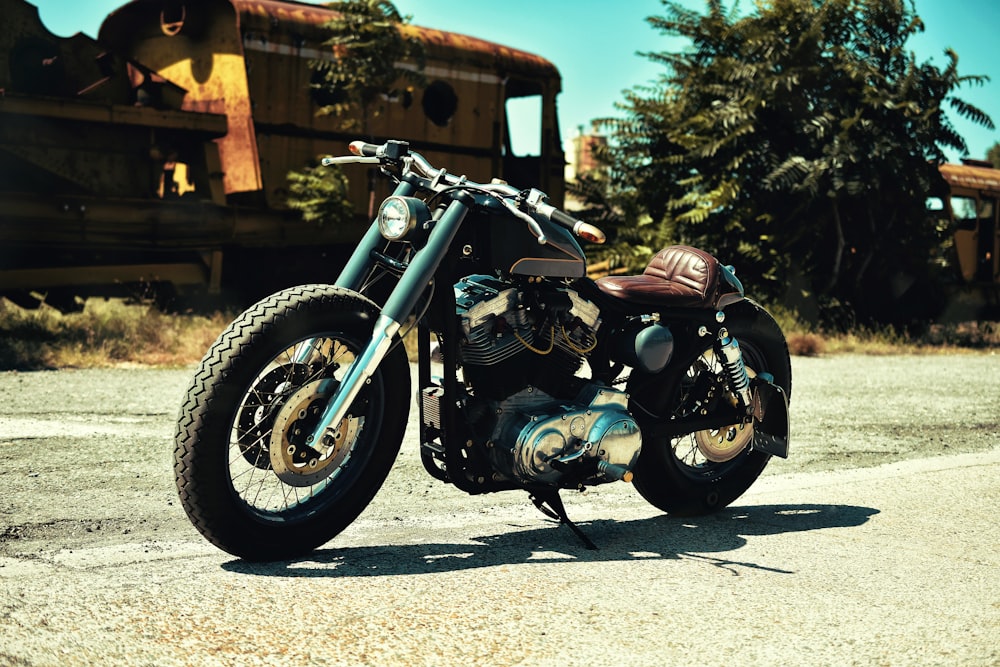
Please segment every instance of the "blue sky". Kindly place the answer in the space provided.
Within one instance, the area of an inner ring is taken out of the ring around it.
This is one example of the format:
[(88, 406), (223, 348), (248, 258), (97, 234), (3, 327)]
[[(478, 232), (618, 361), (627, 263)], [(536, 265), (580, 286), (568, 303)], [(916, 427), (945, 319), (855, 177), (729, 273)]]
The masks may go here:
[[(471, 35), (542, 55), (554, 63), (563, 75), (563, 91), (559, 98), (560, 123), (564, 140), (574, 135), (578, 126), (588, 127), (594, 118), (616, 115), (614, 103), (622, 98), (622, 91), (652, 81), (662, 70), (636, 52), (672, 50), (680, 46), (651, 29), (644, 18), (661, 13), (660, 0), (576, 0), (570, 3), (541, 0), (508, 0), (486, 3), (463, 0), (395, 0), (400, 12), (411, 15), (415, 24)], [(992, 80), (983, 87), (964, 87), (956, 95), (984, 110), (1000, 125), (1000, 39), (1000, 0), (916, 0), (916, 11), (925, 21), (926, 31), (907, 43), (921, 62), (929, 60), (941, 68), (946, 64), (944, 48), (953, 48), (958, 54), (960, 75), (988, 75)], [(78, 31), (95, 37), (104, 17), (124, 0), (36, 0), (43, 21), (52, 32), (65, 37)], [(981, 158), (994, 143), (1000, 142), (1000, 132), (983, 129), (962, 120), (953, 111), (948, 114), (969, 145), (970, 156)], [(704, 8), (704, 0), (683, 0), (687, 6)], [(742, 7), (752, 7), (750, 0), (743, 0)]]

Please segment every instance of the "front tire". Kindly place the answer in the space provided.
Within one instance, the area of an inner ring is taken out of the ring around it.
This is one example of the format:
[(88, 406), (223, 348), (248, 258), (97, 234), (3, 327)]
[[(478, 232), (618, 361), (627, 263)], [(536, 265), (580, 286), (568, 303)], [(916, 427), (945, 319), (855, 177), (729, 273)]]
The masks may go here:
[(304, 555), (341, 532), (364, 510), (384, 481), (400, 448), (409, 408), (409, 366), (401, 344), (390, 350), (341, 423), (329, 429), (326, 452), (311, 449), (305, 441), (347, 369), (369, 341), (379, 307), (358, 294), (328, 285), (311, 285), (287, 289), (259, 302), (230, 325), (205, 356), (185, 397), (175, 435), (175, 478), (182, 506), (203, 537), (228, 553), (247, 560), (281, 560)]
[[(760, 475), (771, 456), (751, 448), (753, 425), (734, 424), (730, 427), (700, 431), (677, 437), (659, 437), (644, 441), (635, 472), (634, 483), (639, 493), (650, 503), (669, 514), (680, 517), (705, 515), (726, 507), (744, 493)], [(633, 414), (653, 416), (657, 418), (686, 416), (693, 410), (695, 394), (709, 386), (717, 388), (725, 386), (723, 371), (714, 354), (711, 338), (696, 342), (696, 347), (665, 372), (666, 378), (641, 378), (630, 384), (628, 391), (634, 397)], [(791, 397), (791, 366), (786, 341), (778, 325), (762, 307), (751, 301), (745, 301), (727, 311), (726, 328), (738, 340), (749, 376), (767, 372), (774, 376), (774, 382)]]

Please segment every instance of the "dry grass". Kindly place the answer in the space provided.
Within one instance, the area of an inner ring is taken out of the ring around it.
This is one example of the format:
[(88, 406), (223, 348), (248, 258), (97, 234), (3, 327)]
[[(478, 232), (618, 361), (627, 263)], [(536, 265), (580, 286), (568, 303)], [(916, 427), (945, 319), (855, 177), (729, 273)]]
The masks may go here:
[(166, 315), (149, 306), (126, 304), (120, 301), (89, 300), (82, 312), (64, 315), (44, 305), (34, 310), (23, 309), (0, 299), (0, 368), (20, 370), (114, 366), (132, 364), (178, 367), (197, 362), (230, 320), (230, 315), (219, 313), (208, 317)]
[[(26, 370), (137, 365), (165, 367), (180, 367), (196, 363), (233, 317), (234, 313), (219, 313), (209, 316), (164, 314), (149, 306), (127, 304), (120, 301), (89, 300), (83, 312), (64, 315), (44, 305), (36, 310), (26, 310), (0, 299), (0, 370)], [(845, 333), (816, 331), (799, 323), (793, 314), (779, 311), (776, 318), (786, 335), (791, 353), (797, 356), (818, 356), (840, 354), (865, 354), (869, 355), (950, 353), (1000, 348), (1000, 322), (972, 322), (950, 325), (936, 325), (916, 337), (890, 329), (861, 329)], [(413, 340), (407, 340), (408, 348), (414, 347)]]
[(864, 354), (873, 356), (899, 354), (932, 354), (966, 352), (1000, 349), (1000, 322), (967, 322), (951, 324), (936, 324), (918, 334), (897, 331), (891, 327), (875, 328), (860, 327), (848, 332), (833, 332), (815, 331), (794, 321), (783, 323), (790, 352), (798, 356), (819, 356), (835, 354)]

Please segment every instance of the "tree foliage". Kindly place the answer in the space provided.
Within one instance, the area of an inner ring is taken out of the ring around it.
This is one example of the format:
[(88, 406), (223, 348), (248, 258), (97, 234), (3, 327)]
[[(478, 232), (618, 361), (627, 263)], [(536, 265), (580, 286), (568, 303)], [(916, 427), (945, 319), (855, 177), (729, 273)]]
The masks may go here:
[[(321, 102), (317, 114), (339, 116), (343, 130), (358, 131), (369, 137), (369, 120), (381, 113), (380, 102), (398, 95), (397, 85), (423, 85), (424, 48), (420, 41), (406, 35), (402, 28), (408, 21), (389, 0), (343, 0), (325, 5), (334, 11), (333, 18), (322, 26), (330, 35), (323, 45), (331, 48), (332, 58), (322, 58), (311, 62), (313, 99)], [(332, 224), (349, 221), (353, 210), (348, 197), (346, 178), (337, 167), (308, 166), (301, 170), (288, 172), (289, 189), (288, 206), (301, 212), (303, 220), (320, 224)]]
[(1000, 142), (994, 144), (988, 151), (986, 157), (986, 161), (990, 162), (994, 168), (1000, 169)]
[(425, 53), (422, 41), (406, 34), (402, 28), (411, 18), (401, 15), (390, 0), (342, 0), (325, 5), (336, 13), (323, 26), (331, 35), (323, 44), (332, 49), (333, 58), (316, 60), (312, 64), (314, 75), (312, 85), (324, 103), (319, 110), (319, 114), (334, 114), (340, 116), (346, 129), (361, 129), (367, 134), (367, 120), (381, 112), (379, 101), (398, 95), (397, 85), (422, 86)]
[(958, 55), (948, 49), (944, 68), (916, 61), (905, 41), (924, 27), (907, 0), (758, 0), (754, 14), (742, 15), (719, 0), (707, 0), (704, 14), (666, 0), (664, 14), (647, 20), (664, 35), (684, 37), (691, 46), (681, 51), (643, 54), (665, 68), (657, 83), (628, 91), (620, 107), (626, 117), (605, 122), (613, 137), (609, 158), (617, 191), (632, 189), (651, 218), (674, 231), (675, 241), (700, 245), (735, 265), (756, 290), (796, 302), (848, 304), (863, 314), (887, 313), (911, 287), (927, 284), (936, 263), (928, 261), (940, 248), (940, 231), (925, 223), (923, 206), (948, 148), (967, 154), (967, 146), (946, 115), (948, 111), (990, 128), (989, 116), (952, 94), (962, 84), (982, 84), (986, 77), (958, 75)]
[(580, 206), (572, 212), (574, 216), (595, 225), (606, 232), (608, 238), (604, 244), (586, 247), (588, 258), (591, 262), (609, 260), (612, 267), (635, 273), (642, 271), (650, 257), (670, 242), (670, 229), (656, 223), (645, 211), (634, 188), (620, 186), (619, 182), (609, 176), (606, 169), (593, 169), (577, 175), (576, 179), (566, 183), (567, 194)]
[(304, 221), (321, 225), (349, 222), (354, 211), (348, 196), (348, 182), (340, 168), (317, 165), (298, 171), (292, 171), (288, 173), (289, 190), (288, 203), (289, 208), (300, 212)]

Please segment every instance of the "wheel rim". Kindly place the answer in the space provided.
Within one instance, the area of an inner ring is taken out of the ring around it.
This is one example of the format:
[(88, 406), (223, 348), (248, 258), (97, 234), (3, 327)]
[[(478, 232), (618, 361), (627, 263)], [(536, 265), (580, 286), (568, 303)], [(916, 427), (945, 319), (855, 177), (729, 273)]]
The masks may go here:
[(364, 469), (362, 458), (372, 449), (364, 445), (376, 434), (364, 430), (365, 423), (378, 424), (379, 401), (368, 399), (382, 388), (376, 377), (353, 403), (346, 418), (327, 432), (330, 448), (322, 454), (305, 446), (305, 441), (339, 383), (339, 379), (353, 362), (360, 348), (352, 341), (330, 334), (303, 339), (274, 355), (249, 384), (238, 408), (230, 432), (228, 455), (229, 476), (232, 490), (249, 511), (262, 520), (289, 522), (307, 517), (334, 501)]
[[(683, 473), (697, 479), (713, 478), (723, 474), (728, 467), (734, 465), (741, 456), (749, 451), (753, 436), (752, 423), (740, 422), (717, 428), (703, 430), (672, 438), (669, 446)], [(692, 415), (699, 409), (706, 396), (715, 393), (717, 401), (731, 406), (737, 404), (737, 399), (728, 389), (722, 364), (716, 357), (712, 348), (707, 348), (690, 365), (681, 384), (681, 395), (674, 416), (678, 418)], [(750, 342), (740, 341), (748, 377), (753, 378), (761, 369), (762, 358)]]

